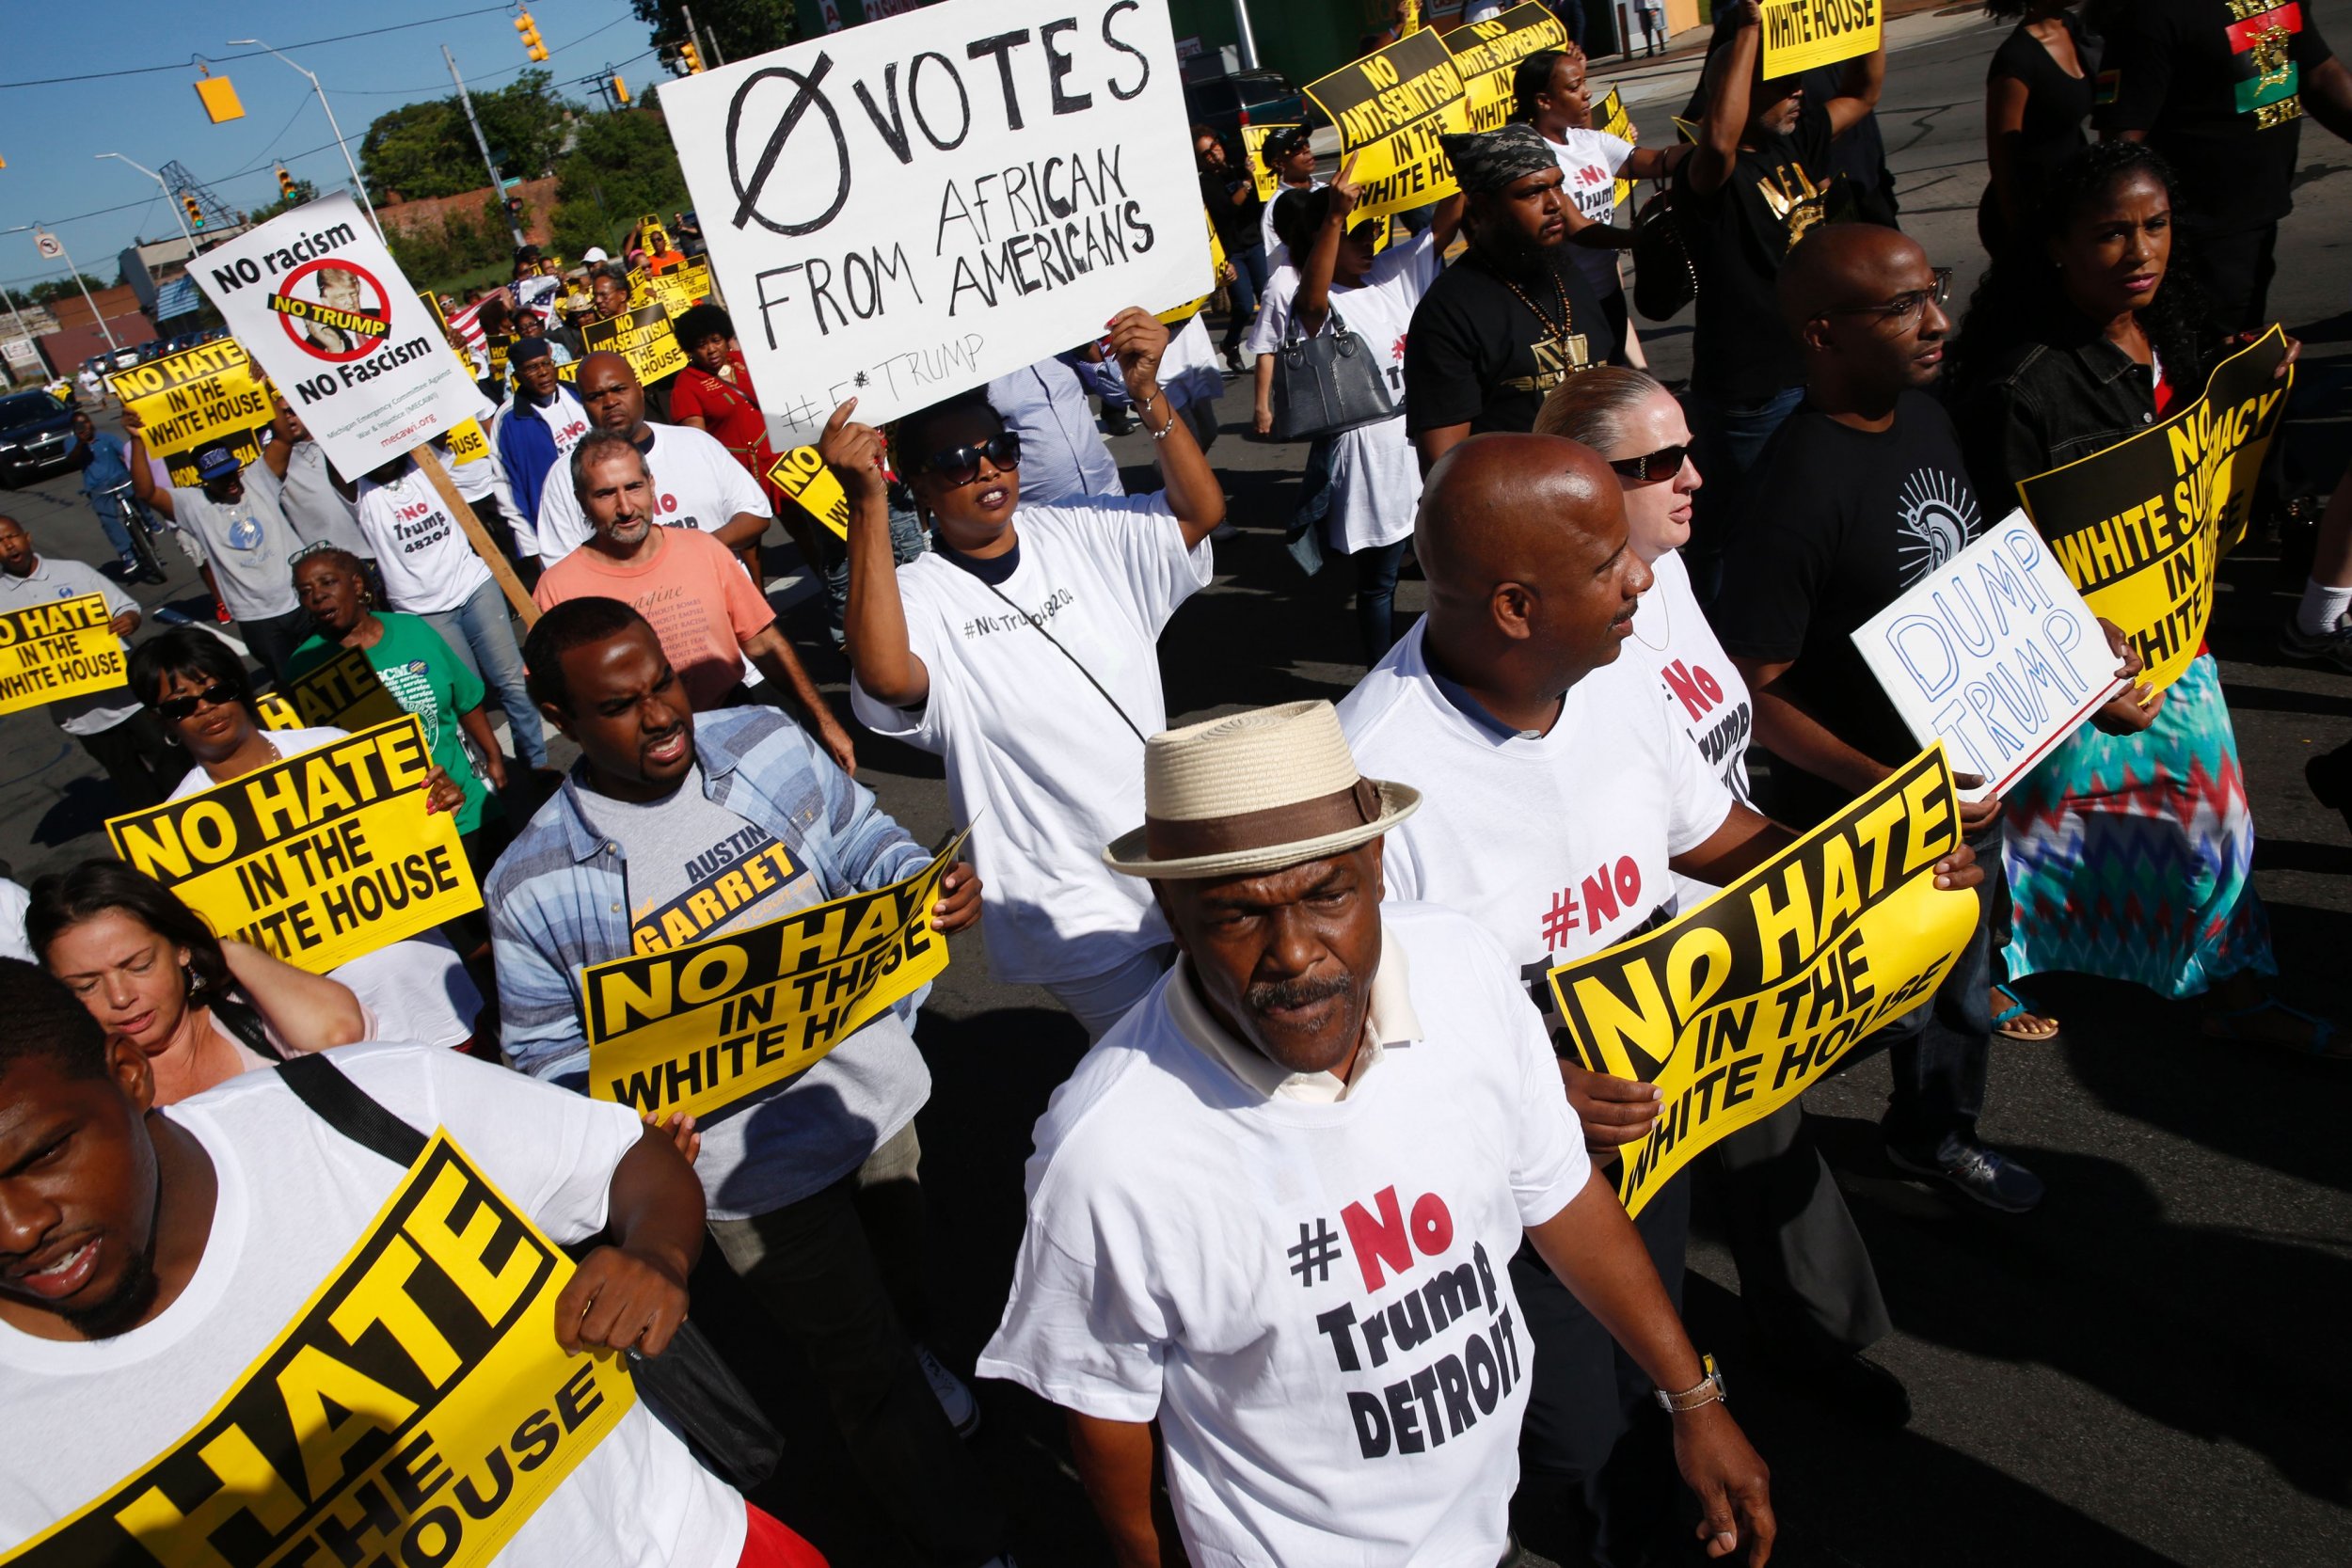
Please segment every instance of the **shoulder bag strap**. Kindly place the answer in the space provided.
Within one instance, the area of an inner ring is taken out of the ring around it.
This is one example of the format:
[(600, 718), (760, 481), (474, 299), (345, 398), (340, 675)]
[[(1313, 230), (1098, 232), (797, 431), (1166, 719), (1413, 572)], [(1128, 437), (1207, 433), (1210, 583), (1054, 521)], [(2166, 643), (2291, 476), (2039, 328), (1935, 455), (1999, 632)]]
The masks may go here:
[(993, 584), (981, 579), (990, 592), (1029, 625), (1067, 659), (1113, 709), (1139, 742), (1147, 738), (1121, 706), (1081, 662), (1045, 628), (1041, 617), (1025, 610)]
[(428, 1146), (428, 1137), (394, 1115), (350, 1080), (334, 1061), (325, 1054), (302, 1054), (279, 1063), (274, 1069), (310, 1109), (344, 1136), (405, 1168), (413, 1164)]

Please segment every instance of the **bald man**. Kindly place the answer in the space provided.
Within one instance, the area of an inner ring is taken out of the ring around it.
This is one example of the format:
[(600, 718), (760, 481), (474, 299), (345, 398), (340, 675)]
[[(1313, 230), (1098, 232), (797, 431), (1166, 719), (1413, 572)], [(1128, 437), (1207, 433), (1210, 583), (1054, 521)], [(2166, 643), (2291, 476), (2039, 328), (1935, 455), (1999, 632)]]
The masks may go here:
[[(1857, 652), (1851, 633), (1965, 546), (1988, 521), (1973, 491), (1954, 425), (1928, 389), (1938, 378), (1950, 323), (1943, 308), (1948, 282), (1911, 237), (1871, 224), (1819, 227), (1791, 249), (1777, 282), (1782, 316), (1804, 350), (1805, 401), (1778, 432), (1752, 475), (1710, 622), (1755, 694), (1756, 743), (1774, 756), (1764, 802), (1781, 821), (1810, 826), (1884, 778), (1920, 748)], [(1929, 1006), (1886, 1028), (1895, 1090), (1882, 1131), (1890, 1163), (2003, 1212), (2024, 1212), (2041, 1201), (2043, 1184), (2027, 1169), (1979, 1142), (1976, 1129), (1986, 1088), (1991, 1022), (1989, 935), (1983, 922)], [(1998, 877), (1999, 802), (1992, 796), (1962, 809), (1962, 824)]]
[[(1545, 974), (1559, 964), (1614, 944), (1677, 913), (1675, 873), (1722, 885), (1791, 841), (1788, 832), (1739, 802), (1669, 721), (1647, 665), (1618, 657), (1652, 574), (1630, 547), (1621, 488), (1607, 465), (1586, 447), (1552, 436), (1492, 434), (1467, 438), (1434, 467), (1418, 515), (1414, 544), (1429, 583), (1429, 610), (1340, 706), (1343, 723), (1363, 768), (1424, 789), (1422, 812), (1388, 835), (1388, 895), (1451, 905), (1493, 933), (1554, 1029), (1560, 1024)], [(1672, 1492), (1652, 1449), (1669, 1435), (1639, 1373), (1622, 1361), (1606, 1332), (1531, 1254), (1511, 1265), (1537, 1352), (1515, 1524), (1531, 1550), (1566, 1561), (1632, 1562), (1671, 1513)], [(1661, 1105), (1651, 1086), (1586, 1071), (1564, 1056), (1560, 1072), (1597, 1161), (1647, 1135)], [(1677, 1302), (1689, 1209), (1685, 1182), (1674, 1180), (1645, 1207), (1637, 1223)], [(1981, 874), (1964, 852), (1936, 868), (1950, 886), (1971, 886)]]
[[(647, 420), (646, 389), (624, 356), (609, 351), (586, 355), (573, 389), (593, 425), (628, 438), (644, 457), (654, 483), (656, 520), (669, 527), (693, 527), (714, 534), (740, 555), (750, 553), (774, 515), (761, 486), (720, 442), (703, 431)], [(538, 553), (544, 567), (551, 568), (593, 534), (571, 483), (555, 481), (543, 487), (537, 513)]]

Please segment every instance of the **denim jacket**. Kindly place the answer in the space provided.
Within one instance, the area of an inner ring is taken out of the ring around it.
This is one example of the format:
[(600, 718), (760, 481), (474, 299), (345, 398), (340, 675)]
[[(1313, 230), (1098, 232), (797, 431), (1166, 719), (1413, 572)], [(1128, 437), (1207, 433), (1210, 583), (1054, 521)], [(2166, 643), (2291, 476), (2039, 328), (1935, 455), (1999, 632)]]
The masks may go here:
[[(1973, 484), (1990, 512), (2001, 515), (2017, 503), (2018, 483), (2099, 451), (2156, 422), (2152, 369), (2138, 364), (2087, 322), (2052, 340), (2025, 345), (2005, 357), (1994, 374), (1965, 398), (1957, 420)], [(2176, 366), (2167, 372), (2177, 397), (2199, 367)]]

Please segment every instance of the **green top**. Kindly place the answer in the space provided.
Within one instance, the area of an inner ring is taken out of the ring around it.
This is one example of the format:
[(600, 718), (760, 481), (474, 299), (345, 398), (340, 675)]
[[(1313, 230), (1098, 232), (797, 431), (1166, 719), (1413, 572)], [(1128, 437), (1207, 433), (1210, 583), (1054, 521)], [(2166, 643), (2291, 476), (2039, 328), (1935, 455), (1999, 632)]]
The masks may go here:
[[(417, 616), (392, 611), (376, 612), (384, 631), (376, 644), (362, 651), (402, 708), (421, 720), (433, 759), (464, 790), (465, 800), (455, 817), (461, 835), (478, 830), (489, 793), (462, 743), (458, 717), (481, 705), (485, 696), (485, 684), (434, 628)], [(298, 646), (289, 661), (288, 679), (296, 679), (336, 656), (342, 644), (314, 634)]]

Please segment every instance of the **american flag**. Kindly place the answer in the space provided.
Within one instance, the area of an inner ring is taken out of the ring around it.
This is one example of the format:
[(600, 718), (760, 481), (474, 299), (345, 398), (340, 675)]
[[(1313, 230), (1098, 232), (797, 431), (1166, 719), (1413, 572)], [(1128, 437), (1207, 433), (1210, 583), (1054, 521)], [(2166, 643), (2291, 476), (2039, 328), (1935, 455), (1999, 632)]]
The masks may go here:
[(486, 294), (481, 299), (448, 317), (449, 325), (469, 350), (480, 351), (485, 348), (485, 332), (478, 318), (483, 307), (494, 299), (504, 301), (511, 312), (515, 303), (506, 288), (502, 287)]

